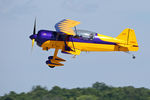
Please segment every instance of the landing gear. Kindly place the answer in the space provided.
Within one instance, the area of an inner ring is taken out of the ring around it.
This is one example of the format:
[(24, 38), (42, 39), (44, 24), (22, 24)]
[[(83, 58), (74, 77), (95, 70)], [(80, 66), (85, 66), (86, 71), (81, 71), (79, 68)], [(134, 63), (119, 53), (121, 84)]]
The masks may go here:
[(51, 68), (53, 68), (57, 66), (63, 66), (65, 65), (59, 62), (62, 62), (67, 61), (61, 58), (57, 57), (57, 54), (59, 49), (55, 49), (54, 56), (49, 56), (48, 59), (45, 63)]
[(50, 68), (54, 68), (56, 66), (49, 66)]
[(132, 58), (135, 59), (136, 58), (135, 55), (132, 55)]
[(135, 55), (130, 52), (124, 52), (129, 54), (132, 55), (132, 59), (135, 59), (137, 57)]

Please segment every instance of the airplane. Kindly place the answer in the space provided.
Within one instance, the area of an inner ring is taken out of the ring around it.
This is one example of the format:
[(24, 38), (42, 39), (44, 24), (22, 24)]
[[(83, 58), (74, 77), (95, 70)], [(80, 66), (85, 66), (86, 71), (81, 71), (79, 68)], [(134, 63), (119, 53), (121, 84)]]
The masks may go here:
[[(51, 68), (53, 68), (57, 66), (63, 66), (65, 65), (59, 62), (63, 62), (67, 61), (57, 56), (59, 49), (61, 50), (61, 53), (75, 55), (81, 55), (79, 54), (83, 51), (88, 52), (94, 51), (92, 52), (98, 52), (109, 51), (107, 52), (118, 51), (128, 52), (131, 51), (138, 51), (139, 47), (137, 42), (135, 33), (133, 29), (127, 28), (125, 29), (116, 37), (115, 38), (100, 34), (95, 32), (84, 30), (78, 29), (77, 31), (76, 26), (81, 23), (80, 22), (73, 20), (68, 19), (64, 19), (59, 22), (55, 24), (55, 27), (56, 31), (48, 30), (39, 30), (37, 34), (36, 33), (36, 20), (35, 18), (33, 33), (34, 34), (30, 35), (30, 39), (32, 40), (32, 49), (34, 45), (34, 42), (36, 42), (36, 44), (44, 50), (55, 49), (54, 54), (53, 56), (49, 56), (47, 61), (46, 62), (47, 65)], [(133, 54), (133, 59), (135, 59), (135, 57)], [(74, 26), (74, 30), (73, 28)]]

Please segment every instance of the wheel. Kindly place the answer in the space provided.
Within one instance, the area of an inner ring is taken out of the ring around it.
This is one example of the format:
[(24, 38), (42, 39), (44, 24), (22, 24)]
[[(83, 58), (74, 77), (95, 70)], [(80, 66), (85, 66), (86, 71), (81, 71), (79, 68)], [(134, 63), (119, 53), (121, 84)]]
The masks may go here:
[(56, 66), (49, 66), (50, 68), (54, 68)]
[(136, 58), (133, 54), (132, 58), (135, 59)]
[(48, 58), (49, 60), (54, 58), (52, 57), (54, 56), (49, 56)]

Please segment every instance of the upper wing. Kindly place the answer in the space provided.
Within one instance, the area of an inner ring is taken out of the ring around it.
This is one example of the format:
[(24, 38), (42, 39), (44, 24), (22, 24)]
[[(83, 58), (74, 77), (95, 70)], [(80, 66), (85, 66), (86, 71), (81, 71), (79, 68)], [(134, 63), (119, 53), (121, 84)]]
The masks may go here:
[(73, 27), (78, 26), (76, 25), (80, 24), (80, 22), (68, 19), (65, 19), (61, 21), (56, 24), (55, 27), (56, 31), (65, 33), (67, 35), (76, 35), (76, 34), (72, 28)]

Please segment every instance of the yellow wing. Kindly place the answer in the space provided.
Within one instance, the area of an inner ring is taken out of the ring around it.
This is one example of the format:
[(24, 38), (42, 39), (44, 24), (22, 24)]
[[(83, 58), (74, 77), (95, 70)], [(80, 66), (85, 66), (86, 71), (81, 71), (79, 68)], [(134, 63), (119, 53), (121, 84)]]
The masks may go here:
[(73, 27), (78, 26), (76, 25), (80, 24), (80, 22), (68, 19), (65, 19), (61, 21), (56, 24), (55, 27), (56, 31), (65, 33), (67, 35), (76, 35), (76, 34), (72, 28)]

